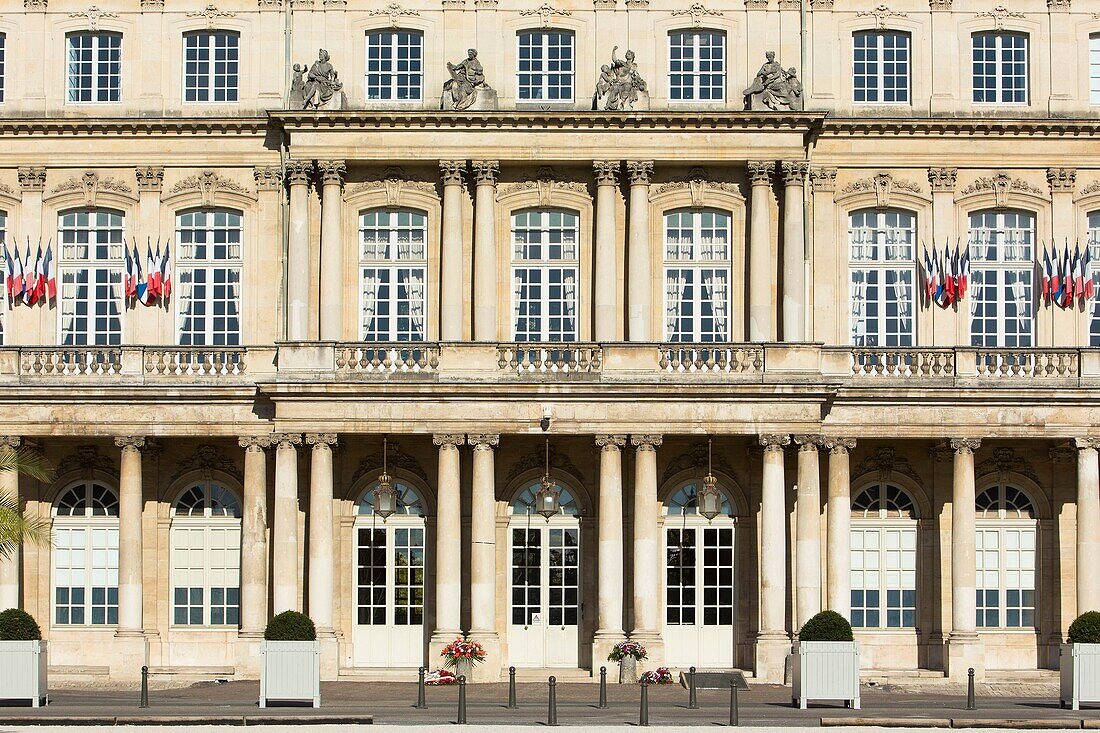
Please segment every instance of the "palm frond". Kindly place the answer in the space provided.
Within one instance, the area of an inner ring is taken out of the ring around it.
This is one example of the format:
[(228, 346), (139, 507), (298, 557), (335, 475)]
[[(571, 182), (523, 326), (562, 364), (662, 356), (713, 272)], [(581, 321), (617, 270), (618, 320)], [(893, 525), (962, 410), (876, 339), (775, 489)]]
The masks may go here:
[(52, 468), (46, 459), (37, 451), (23, 447), (14, 449), (0, 450), (0, 472), (7, 471), (14, 471), (24, 476), (40, 481), (49, 481), (52, 477)]
[(14, 497), (8, 494), (0, 494), (0, 558), (9, 558), (22, 543), (49, 544), (50, 540), (50, 522), (23, 513), (19, 501)]

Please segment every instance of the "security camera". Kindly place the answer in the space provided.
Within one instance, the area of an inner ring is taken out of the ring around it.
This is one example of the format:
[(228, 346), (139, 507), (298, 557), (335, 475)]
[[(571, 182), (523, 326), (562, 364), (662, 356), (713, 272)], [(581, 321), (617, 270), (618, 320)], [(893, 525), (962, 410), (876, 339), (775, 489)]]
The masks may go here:
[(552, 414), (552, 410), (548, 407), (543, 409), (543, 414), (540, 423), (541, 430), (545, 432), (549, 430), (551, 422)]

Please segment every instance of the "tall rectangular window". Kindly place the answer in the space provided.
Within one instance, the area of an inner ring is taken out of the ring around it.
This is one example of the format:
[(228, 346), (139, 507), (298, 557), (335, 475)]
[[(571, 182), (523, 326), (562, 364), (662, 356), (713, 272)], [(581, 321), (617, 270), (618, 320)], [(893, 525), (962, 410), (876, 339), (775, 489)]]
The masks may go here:
[(117, 211), (86, 209), (60, 214), (58, 239), (61, 243), (59, 265), (61, 280), (61, 343), (67, 346), (112, 346), (121, 344), (123, 297), (122, 283), (124, 222), (123, 215)]
[[(5, 339), (6, 314), (9, 298), (3, 296), (0, 300), (0, 345), (4, 345)], [(4, 254), (8, 245), (6, 239), (7, 232), (6, 221), (6, 212), (0, 210), (0, 254)], [(14, 252), (6, 252), (11, 256), (14, 258)]]
[(1092, 302), (1088, 304), (1090, 316), (1089, 339), (1089, 345), (1093, 347), (1100, 346), (1100, 211), (1090, 213), (1088, 217), (1088, 239), (1087, 243), (1093, 264), (1093, 272), (1092, 276), (1094, 289), (1094, 294)]
[(89, 526), (73, 527), (55, 526), (53, 530), (54, 546), (54, 620), (57, 625), (116, 625), (118, 621), (118, 571), (119, 533), (116, 519), (115, 526)]
[(853, 527), (850, 534), (851, 552), (851, 623), (854, 628), (893, 628), (914, 627), (916, 618), (916, 529), (912, 527), (877, 526), (873, 527)]
[(423, 34), (417, 31), (401, 30), (367, 32), (366, 37), (366, 99), (374, 101), (418, 101), (422, 99), (423, 73)]
[(1035, 221), (1034, 214), (1021, 211), (984, 211), (970, 215), (969, 248), (972, 269), (967, 296), (970, 300), (971, 330), (971, 345), (978, 347), (1001, 347), (1012, 348), (1033, 346), (1033, 300)]
[(512, 221), (513, 260), (512, 274), (513, 288), (513, 333), (515, 341), (532, 342), (577, 341), (578, 218), (575, 213), (557, 210), (528, 210), (513, 214)]
[(184, 346), (236, 346), (241, 344), (240, 321), (241, 235), (241, 213), (228, 210), (198, 210), (178, 215), (176, 232), (179, 292), (178, 299), (178, 342)]
[(888, 104), (909, 102), (910, 68), (910, 34), (893, 31), (861, 31), (854, 34), (853, 43), (853, 101), (857, 103)]
[(572, 32), (553, 30), (524, 31), (517, 35), (517, 98), (522, 101), (569, 102), (573, 100), (574, 59), (574, 36)]
[(726, 63), (725, 34), (717, 31), (697, 30), (679, 31), (669, 33), (669, 100), (674, 101), (723, 101), (725, 96)]
[(239, 34), (231, 31), (199, 31), (184, 34), (184, 102), (237, 102), (239, 91)]
[(203, 526), (202, 522), (191, 523), (181, 522), (179, 526), (172, 526), (171, 535), (173, 625), (204, 626), (236, 626), (239, 622), (240, 598), (239, 584), (240, 566), (240, 526), (235, 522), (230, 526)]
[(1009, 104), (1026, 104), (1028, 100), (1028, 38), (1026, 34), (1002, 32), (979, 32), (972, 35), (972, 62), (973, 102), (978, 103)]
[(914, 345), (915, 219), (913, 214), (905, 211), (872, 209), (853, 212), (849, 221), (851, 336), (853, 345), (871, 347), (909, 347)]
[(373, 210), (360, 213), (360, 332), (362, 340), (374, 342), (401, 341), (423, 341), (425, 337), (425, 288), (427, 248), (426, 216), (421, 212), (405, 210)]
[(665, 215), (665, 340), (672, 342), (724, 342), (729, 340), (730, 268), (731, 258), (729, 241), (730, 221), (727, 213), (708, 210), (682, 210)]
[(69, 102), (118, 102), (120, 98), (121, 58), (122, 34), (106, 32), (78, 32), (67, 35), (67, 98)]
[(1095, 33), (1090, 35), (1089, 40), (1089, 57), (1090, 103), (1096, 105), (1100, 105), (1100, 33)]
[(5, 97), (6, 81), (6, 34), (0, 33), (0, 104), (4, 101)]

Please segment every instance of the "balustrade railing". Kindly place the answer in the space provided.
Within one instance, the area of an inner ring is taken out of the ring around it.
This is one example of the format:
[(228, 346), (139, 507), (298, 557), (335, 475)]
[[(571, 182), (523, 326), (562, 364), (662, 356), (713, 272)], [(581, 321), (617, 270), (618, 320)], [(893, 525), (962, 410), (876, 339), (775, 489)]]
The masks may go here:
[(955, 355), (953, 349), (910, 349), (852, 348), (852, 375), (858, 377), (952, 377), (956, 374)]
[(762, 373), (765, 367), (763, 347), (746, 346), (740, 345), (732, 346), (703, 343), (705, 344), (684, 344), (664, 345), (658, 348), (658, 366), (662, 371), (678, 373), (696, 373), (755, 374)]
[(537, 344), (532, 343), (519, 343), (497, 346), (499, 369), (525, 374), (530, 373), (589, 373), (601, 371), (603, 362), (603, 351), (600, 345), (569, 343)]
[(987, 377), (1073, 378), (1079, 375), (1079, 355), (1077, 350), (999, 349), (977, 349), (976, 354), (976, 368), (978, 376)]
[(185, 375), (196, 376), (214, 376), (241, 375), (246, 372), (246, 350), (242, 348), (187, 347), (168, 349), (147, 349), (144, 353), (144, 374), (171, 376)]
[(19, 366), (19, 374), (27, 376), (66, 376), (115, 375), (122, 372), (122, 351), (120, 347), (22, 347), (20, 351)]
[(396, 344), (389, 343), (341, 345), (336, 348), (335, 363), (337, 373), (411, 373), (435, 371), (439, 364), (440, 351), (438, 345), (410, 342), (404, 342)]

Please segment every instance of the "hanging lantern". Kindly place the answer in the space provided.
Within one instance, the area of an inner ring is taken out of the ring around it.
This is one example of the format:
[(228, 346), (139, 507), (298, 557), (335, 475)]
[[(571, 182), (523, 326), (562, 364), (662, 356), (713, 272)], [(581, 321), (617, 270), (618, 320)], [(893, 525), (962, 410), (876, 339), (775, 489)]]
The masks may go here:
[(546, 460), (544, 473), (541, 482), (541, 488), (535, 493), (535, 510), (548, 521), (560, 512), (560, 490), (550, 476), (549, 457), (549, 444), (546, 440)]
[(397, 511), (397, 492), (392, 483), (392, 479), (386, 469), (386, 455), (389, 442), (384, 438), (383, 459), (383, 470), (378, 479), (378, 485), (374, 491), (374, 512), (382, 518), (384, 522), (391, 515)]
[(710, 521), (721, 513), (722, 496), (717, 486), (717, 478), (713, 475), (711, 463), (711, 440), (708, 438), (708, 471), (703, 480), (703, 488), (696, 493), (697, 512)]

